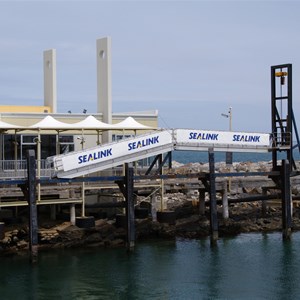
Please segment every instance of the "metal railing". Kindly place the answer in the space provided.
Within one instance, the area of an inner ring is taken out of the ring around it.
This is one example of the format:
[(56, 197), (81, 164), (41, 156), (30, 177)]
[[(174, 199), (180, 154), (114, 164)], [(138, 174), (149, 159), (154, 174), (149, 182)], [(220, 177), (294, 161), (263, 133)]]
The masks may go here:
[[(0, 160), (0, 177), (1, 179), (5, 179), (26, 178), (27, 176), (27, 161), (25, 160)], [(43, 177), (51, 177), (54, 173), (54, 171), (51, 165), (45, 160), (41, 160), (40, 163), (40, 176)], [(36, 161), (36, 163), (37, 169), (38, 167), (38, 161)], [(38, 173), (38, 169), (37, 170), (37, 175)]]
[(291, 145), (291, 133), (289, 132), (276, 132), (278, 133), (273, 133), (271, 136), (272, 147), (277, 148), (283, 148), (290, 147)]

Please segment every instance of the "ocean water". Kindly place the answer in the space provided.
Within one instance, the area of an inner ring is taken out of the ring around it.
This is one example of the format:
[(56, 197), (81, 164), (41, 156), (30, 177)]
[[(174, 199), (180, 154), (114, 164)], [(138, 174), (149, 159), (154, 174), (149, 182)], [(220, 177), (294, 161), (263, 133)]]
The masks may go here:
[[(172, 160), (176, 161), (183, 164), (199, 162), (206, 163), (208, 162), (208, 152), (192, 151), (172, 151)], [(250, 153), (234, 152), (233, 155), (233, 162), (251, 162), (268, 161), (272, 161), (272, 153)], [(215, 152), (215, 162), (221, 162), (226, 160), (226, 154), (223, 152)], [(295, 160), (300, 160), (299, 151), (294, 150), (293, 155)], [(286, 158), (286, 154), (283, 152), (278, 154), (278, 159), (280, 160)]]
[(39, 260), (35, 265), (31, 265), (27, 256), (0, 257), (1, 270), (0, 291), (0, 299), (109, 299), (208, 299), (300, 299), (300, 233), (293, 233), (291, 241), (283, 241), (280, 232), (269, 234), (242, 234), (233, 238), (222, 238), (218, 240), (217, 246), (211, 247), (209, 239), (193, 240), (184, 239), (137, 242), (134, 253), (128, 254), (124, 248), (102, 249), (94, 248), (59, 250), (54, 250), (39, 253)]

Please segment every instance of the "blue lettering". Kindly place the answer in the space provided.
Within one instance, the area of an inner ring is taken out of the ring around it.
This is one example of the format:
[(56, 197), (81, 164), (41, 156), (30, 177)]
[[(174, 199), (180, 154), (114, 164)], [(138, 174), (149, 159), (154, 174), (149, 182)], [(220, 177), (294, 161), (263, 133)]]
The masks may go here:
[(219, 134), (213, 133), (201, 133), (191, 132), (190, 131), (189, 136), (190, 141), (191, 139), (198, 140), (210, 140), (217, 141), (218, 139)]
[(235, 142), (247, 142), (251, 143), (252, 142), (254, 143), (258, 142), (259, 144), (260, 140), (260, 136), (246, 135), (233, 135), (233, 137), (232, 141)]
[(112, 148), (108, 148), (110, 149), (107, 149), (96, 152), (91, 153), (87, 155), (87, 154), (79, 156), (78, 159), (78, 164), (82, 164), (83, 163), (92, 161), (103, 158), (103, 157), (107, 157), (112, 156)]
[(134, 142), (128, 143), (128, 151), (130, 151), (136, 149), (141, 148), (155, 144), (159, 143), (159, 136), (154, 137), (148, 138)]

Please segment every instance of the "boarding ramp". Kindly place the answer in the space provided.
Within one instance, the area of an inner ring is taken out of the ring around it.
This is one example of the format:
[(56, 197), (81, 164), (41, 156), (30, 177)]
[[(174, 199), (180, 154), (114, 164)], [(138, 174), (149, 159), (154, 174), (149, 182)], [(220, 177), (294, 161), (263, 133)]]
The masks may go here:
[(250, 133), (224, 131), (193, 130), (189, 129), (175, 129), (171, 130), (160, 130), (120, 141), (66, 154), (55, 156), (51, 158), (54, 166), (56, 176), (60, 178), (72, 178), (81, 176), (118, 166), (127, 163), (132, 162), (176, 150), (203, 151), (207, 151), (211, 148), (213, 151), (240, 152), (268, 152), (270, 148), (270, 134)]
[(174, 150), (203, 151), (208, 151), (208, 149), (219, 152), (267, 152), (269, 151), (271, 139), (270, 138), (270, 134), (242, 132), (224, 131), (196, 130), (186, 129), (174, 129)]
[(167, 130), (151, 132), (150, 133), (112, 143), (110, 143), (84, 150), (72, 152), (67, 154), (55, 156), (50, 159), (53, 161), (56, 176), (60, 178), (72, 178), (108, 169), (127, 163), (139, 160), (171, 151), (174, 149), (173, 142), (172, 131)]

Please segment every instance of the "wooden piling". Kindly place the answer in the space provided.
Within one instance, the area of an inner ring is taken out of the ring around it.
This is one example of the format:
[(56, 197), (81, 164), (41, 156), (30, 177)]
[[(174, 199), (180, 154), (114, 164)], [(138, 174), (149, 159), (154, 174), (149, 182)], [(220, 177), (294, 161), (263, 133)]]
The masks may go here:
[(290, 239), (291, 235), (292, 218), (291, 205), (292, 200), (291, 198), (290, 177), (290, 163), (286, 160), (282, 160), (281, 171), (281, 187), (282, 209), (282, 233), (283, 239)]
[(205, 214), (205, 189), (201, 188), (199, 190), (198, 188), (199, 194), (199, 215), (204, 216)]
[(212, 149), (209, 149), (209, 184), (210, 204), (210, 226), (211, 240), (211, 244), (215, 244), (218, 238), (218, 230), (217, 209), (216, 193), (215, 178), (215, 162), (214, 153)]
[(127, 250), (130, 252), (134, 250), (135, 242), (135, 225), (134, 206), (134, 196), (133, 192), (134, 190), (134, 183), (133, 179), (134, 173), (133, 167), (126, 163), (125, 166), (125, 189), (126, 207), (127, 229)]
[(36, 263), (38, 256), (38, 227), (37, 216), (36, 193), (36, 169), (35, 150), (27, 150), (27, 174), (28, 178), (27, 183), (27, 199), (29, 207), (29, 238), (30, 258), (32, 263)]

